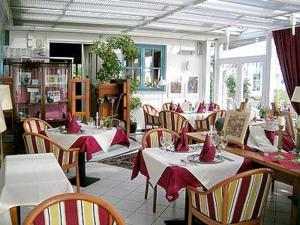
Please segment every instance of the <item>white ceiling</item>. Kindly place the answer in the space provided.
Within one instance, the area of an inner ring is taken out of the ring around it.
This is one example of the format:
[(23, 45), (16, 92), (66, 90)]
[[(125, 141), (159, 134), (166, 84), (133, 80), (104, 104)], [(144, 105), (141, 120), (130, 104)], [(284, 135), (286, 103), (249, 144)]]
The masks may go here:
[(260, 34), (270, 30), (288, 27), (290, 26), (290, 17), (292, 14), (299, 15), (299, 23), (300, 21), (300, 0), (0, 0), (7, 3), (8, 7), (6, 9), (8, 27), (12, 29), (30, 27), (37, 30), (56, 30), (75, 31), (105, 34), (113, 34), (124, 33), (137, 36), (165, 37), (198, 40), (223, 38), (228, 27), (232, 36), (250, 36), (254, 34)]

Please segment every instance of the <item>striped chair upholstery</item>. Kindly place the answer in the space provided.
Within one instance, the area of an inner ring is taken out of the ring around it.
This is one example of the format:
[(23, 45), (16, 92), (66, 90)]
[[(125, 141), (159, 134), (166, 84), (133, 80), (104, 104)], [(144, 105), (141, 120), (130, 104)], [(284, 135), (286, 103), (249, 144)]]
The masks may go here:
[(208, 131), (210, 130), (210, 126), (213, 125), (214, 125), (216, 116), (218, 112), (215, 112), (211, 114), (207, 117), (203, 119), (199, 120), (195, 120), (195, 125), (196, 130), (201, 132), (204, 131)]
[(222, 117), (225, 117), (226, 115), (226, 110), (221, 110), (217, 111), (214, 121), (214, 124), (216, 120)]
[(153, 126), (151, 127), (154, 128), (155, 126), (159, 126), (159, 113), (153, 106), (145, 104), (146, 105), (143, 105), (144, 118), (145, 122), (145, 131), (147, 131), (147, 125)]
[[(142, 139), (142, 145), (143, 149), (146, 148), (157, 147), (161, 147), (160, 137), (165, 136), (167, 136), (171, 138), (174, 136), (176, 137), (176, 141), (179, 137), (179, 135), (175, 132), (167, 129), (161, 128), (155, 128), (157, 129), (153, 129), (145, 133)], [(153, 186), (154, 191), (153, 202), (153, 213), (157, 212), (156, 211), (157, 191), (157, 184), (154, 188)], [(149, 178), (146, 178), (146, 184), (145, 195), (145, 199), (147, 199), (148, 194), (149, 184), (151, 185), (149, 181)]]
[(273, 171), (269, 169), (254, 169), (234, 176), (223, 181), (213, 187), (207, 191), (202, 191), (192, 187), (187, 187), (189, 198), (189, 208), (190, 212), (188, 225), (192, 225), (192, 214), (207, 224), (262, 224), (262, 217), (266, 204), (268, 195), (272, 181), (272, 177)]
[(27, 154), (47, 153), (51, 153), (52, 152), (55, 156), (59, 164), (62, 168), (65, 171), (71, 168), (75, 168), (76, 172), (77, 186), (78, 193), (79, 191), (79, 186), (80, 188), (78, 173), (79, 173), (78, 168), (78, 160), (79, 148), (75, 148), (65, 149), (47, 137), (43, 135), (32, 132), (28, 132), (24, 134), (23, 135), (23, 139), (24, 141)]
[(159, 113), (160, 127), (163, 128), (165, 128), (176, 132), (180, 134), (183, 128), (187, 128), (188, 124), (188, 120), (183, 116), (176, 112), (168, 110), (164, 110)]
[(52, 128), (52, 126), (45, 121), (37, 118), (29, 118), (25, 120), (23, 124), (23, 129), (24, 127), (25, 132), (31, 132), (38, 133), (45, 130), (49, 128)]
[(167, 102), (169, 103), (164, 103), (162, 106), (162, 110), (171, 110), (173, 111), (174, 110), (175, 111), (178, 105), (173, 103), (174, 109), (172, 110), (171, 107), (171, 102)]
[(125, 225), (125, 220), (117, 210), (109, 203), (102, 199), (97, 197), (84, 194), (74, 193), (70, 194), (64, 194), (55, 196), (48, 199), (36, 206), (27, 216), (24, 221), (23, 225), (73, 225), (77, 224), (96, 225)]

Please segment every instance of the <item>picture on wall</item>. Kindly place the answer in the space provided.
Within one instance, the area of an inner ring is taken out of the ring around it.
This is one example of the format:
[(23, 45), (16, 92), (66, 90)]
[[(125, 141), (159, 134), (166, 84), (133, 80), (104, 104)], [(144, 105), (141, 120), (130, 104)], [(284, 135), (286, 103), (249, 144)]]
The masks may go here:
[(199, 77), (197, 76), (190, 76), (187, 83), (187, 93), (190, 94), (197, 94), (199, 91)]
[(167, 89), (168, 91), (168, 97), (182, 97), (182, 96), (184, 92), (184, 88), (182, 80), (182, 77), (181, 76), (179, 77), (175, 80), (175, 79), (170, 82)]
[(178, 94), (182, 93), (182, 83), (178, 81), (173, 81), (175, 82), (171, 82), (170, 87), (171, 85), (171, 90), (169, 91), (173, 94)]
[(61, 92), (59, 91), (48, 91), (47, 94), (47, 102), (59, 102), (61, 99)]

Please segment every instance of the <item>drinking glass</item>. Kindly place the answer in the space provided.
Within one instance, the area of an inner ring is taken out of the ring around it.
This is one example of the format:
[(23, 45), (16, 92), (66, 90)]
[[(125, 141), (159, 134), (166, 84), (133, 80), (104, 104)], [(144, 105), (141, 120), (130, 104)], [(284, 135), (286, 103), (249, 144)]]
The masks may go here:
[(165, 135), (161, 135), (163, 136), (160, 136), (160, 143), (163, 149), (166, 149), (168, 146), (168, 141)]
[(91, 116), (90, 118), (89, 125), (91, 128), (94, 128), (95, 126), (94, 120)]

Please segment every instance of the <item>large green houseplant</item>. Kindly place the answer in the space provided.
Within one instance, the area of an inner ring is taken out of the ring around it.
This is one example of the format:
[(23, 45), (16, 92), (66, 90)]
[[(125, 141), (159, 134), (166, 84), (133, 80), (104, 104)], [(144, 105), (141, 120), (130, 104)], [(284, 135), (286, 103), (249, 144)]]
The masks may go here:
[(94, 41), (93, 48), (93, 52), (102, 59), (102, 64), (97, 74), (98, 79), (103, 83), (109, 83), (111, 79), (115, 79), (120, 78), (121, 67), (121, 63), (117, 56), (116, 51), (120, 50), (125, 60), (131, 60), (137, 57), (138, 50), (132, 39), (129, 36), (123, 35), (119, 36), (111, 36), (106, 39), (106, 41), (102, 41), (100, 40)]

